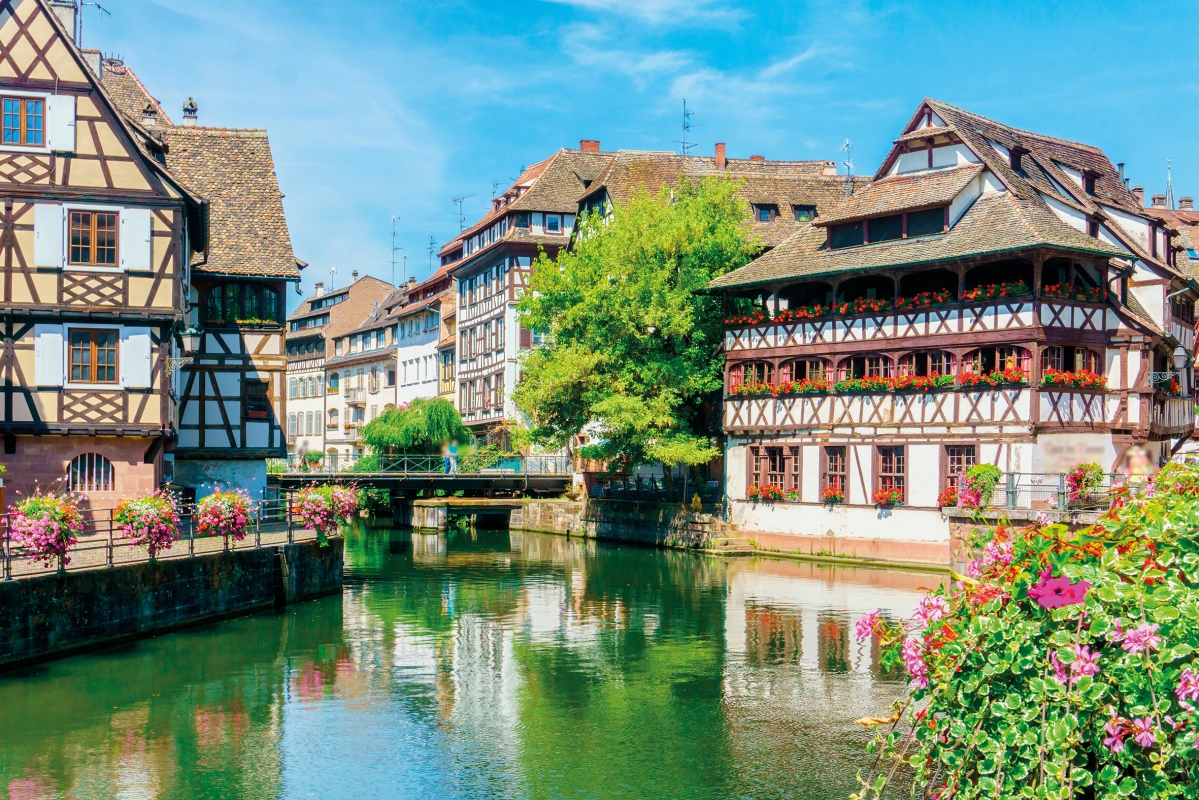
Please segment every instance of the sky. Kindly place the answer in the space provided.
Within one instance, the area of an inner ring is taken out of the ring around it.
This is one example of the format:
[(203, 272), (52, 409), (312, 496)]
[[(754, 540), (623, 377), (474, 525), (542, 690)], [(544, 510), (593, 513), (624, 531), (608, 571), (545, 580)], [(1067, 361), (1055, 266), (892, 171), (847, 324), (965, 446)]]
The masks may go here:
[(177, 123), (188, 96), (198, 101), (201, 125), (268, 129), (295, 251), (308, 264), (300, 289), (308, 296), (317, 281), (344, 287), (353, 270), (391, 280), (393, 215), (397, 217), (395, 280), (430, 275), (429, 238), (439, 246), (459, 232), (458, 196), (468, 225), (485, 212), (496, 185), (502, 194), (522, 169), (584, 139), (599, 139), (604, 149), (679, 150), (684, 99), (692, 111), (694, 154), (711, 154), (716, 142), (727, 142), (729, 157), (847, 160), (841, 145), (851, 140), (855, 174), (872, 174), (923, 96), (933, 97), (1020, 128), (1100, 146), (1148, 195), (1165, 191), (1167, 159), (1173, 159), (1175, 196), (1198, 194), (1199, 50), (1188, 43), (1199, 22), (1199, 2), (956, 2), (657, 0), (203, 0), (101, 0), (109, 15), (85, 8), (83, 45), (125, 59)]

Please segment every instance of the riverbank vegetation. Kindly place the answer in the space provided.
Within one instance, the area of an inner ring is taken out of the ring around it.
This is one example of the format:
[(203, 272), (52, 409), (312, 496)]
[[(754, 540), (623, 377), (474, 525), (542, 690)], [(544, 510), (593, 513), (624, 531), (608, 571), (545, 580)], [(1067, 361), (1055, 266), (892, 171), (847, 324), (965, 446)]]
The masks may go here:
[(1170, 465), (1143, 487), (1117, 494), (1111, 508), (1094, 526), (1074, 533), (1062, 524), (1016, 528), (1003, 525), (976, 533), (976, 557), (951, 584), (924, 597), (914, 619), (898, 623), (873, 614), (858, 624), (859, 639), (873, 639), (884, 651), (884, 665), (903, 665), (910, 679), (910, 692), (900, 717), (871, 744), (877, 759), (855, 798), (881, 798), (898, 775), (912, 779), (912, 796), (945, 800), (1028, 798), (1199, 798), (1199, 511), (1199, 467)]
[(684, 180), (653, 195), (643, 191), (618, 205), (608, 217), (590, 214), (580, 218), (574, 246), (551, 260), (543, 254), (532, 270), (531, 286), (519, 302), (522, 326), (543, 334), (542, 343), (523, 355), (521, 380), (513, 392), (516, 403), (530, 416), (533, 441), (552, 448), (567, 447), (586, 427), (594, 440), (579, 451), (583, 457), (619, 462), (631, 468), (649, 462), (702, 464), (718, 454), (709, 440), (710, 418), (705, 402), (723, 386), (722, 317), (719, 301), (705, 292), (710, 280), (749, 262), (758, 249), (747, 237), (746, 204), (734, 196), (739, 184), (725, 179), (707, 178), (695, 184)]

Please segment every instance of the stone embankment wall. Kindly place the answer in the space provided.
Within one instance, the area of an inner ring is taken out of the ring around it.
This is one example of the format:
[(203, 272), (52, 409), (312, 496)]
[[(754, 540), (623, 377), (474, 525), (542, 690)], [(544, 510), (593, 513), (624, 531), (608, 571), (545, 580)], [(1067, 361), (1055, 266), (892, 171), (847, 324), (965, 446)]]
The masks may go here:
[(314, 541), (84, 571), (0, 583), (0, 668), (90, 648), (159, 633), (175, 628), (261, 610), (341, 590), (345, 540), (334, 537), (324, 549)]
[(711, 539), (726, 534), (726, 526), (709, 514), (692, 513), (675, 504), (614, 500), (594, 500), (587, 502), (526, 500), (521, 510), (512, 513), (511, 526), (518, 529), (570, 534), (591, 538), (631, 542), (648, 545), (704, 549), (708, 547)]

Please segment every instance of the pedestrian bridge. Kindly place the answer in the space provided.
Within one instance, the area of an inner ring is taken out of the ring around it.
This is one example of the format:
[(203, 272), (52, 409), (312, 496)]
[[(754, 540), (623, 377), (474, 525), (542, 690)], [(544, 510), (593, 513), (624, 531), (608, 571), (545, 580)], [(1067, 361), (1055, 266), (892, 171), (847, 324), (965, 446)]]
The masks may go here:
[(480, 454), (469, 454), (448, 465), (441, 456), (362, 456), (355, 459), (341, 458), (329, 464), (293, 459), (268, 462), (268, 481), (286, 492), (312, 485), (353, 482), (363, 487), (392, 489), (393, 497), (484, 497), (557, 496), (570, 486), (573, 473), (571, 461), (566, 455), (537, 456)]

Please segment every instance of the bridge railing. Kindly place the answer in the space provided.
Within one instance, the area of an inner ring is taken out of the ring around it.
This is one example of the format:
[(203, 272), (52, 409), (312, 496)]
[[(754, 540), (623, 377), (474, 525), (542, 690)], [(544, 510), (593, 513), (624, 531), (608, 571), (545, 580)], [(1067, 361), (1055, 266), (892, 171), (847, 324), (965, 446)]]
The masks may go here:
[(439, 455), (411, 455), (381, 456), (371, 455), (327, 457), (316, 464), (296, 456), (268, 461), (268, 472), (273, 474), (310, 475), (355, 473), (364, 474), (388, 474), (422, 476), (454, 475), (490, 477), (515, 476), (560, 476), (573, 474), (572, 460), (566, 455), (544, 455), (526, 456), (518, 454), (497, 455), (469, 453), (450, 460)]

